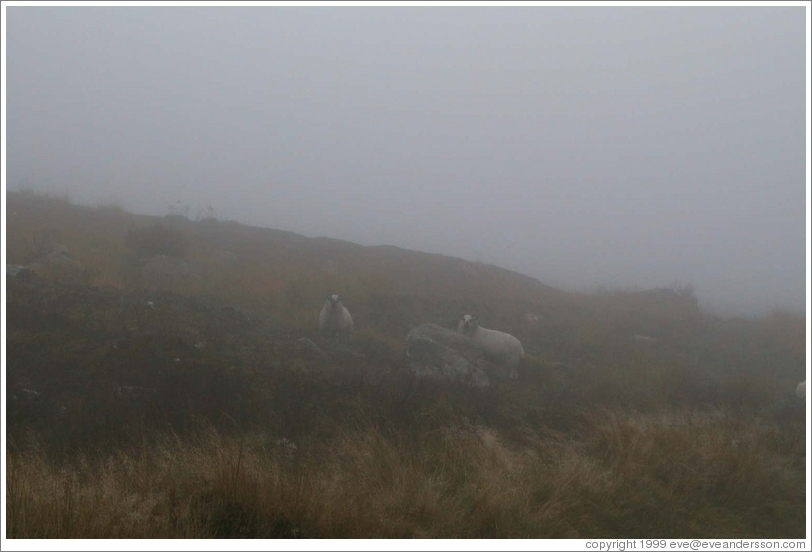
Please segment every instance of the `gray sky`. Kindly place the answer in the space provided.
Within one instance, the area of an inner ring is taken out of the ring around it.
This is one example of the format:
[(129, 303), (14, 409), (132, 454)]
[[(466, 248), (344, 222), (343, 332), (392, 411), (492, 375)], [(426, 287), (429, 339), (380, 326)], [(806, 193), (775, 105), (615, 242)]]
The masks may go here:
[(563, 289), (667, 286), (673, 282), (693, 283), (701, 302), (722, 311), (754, 312), (778, 306), (804, 311), (806, 287), (806, 32), (804, 7), (277, 7), (13, 7), (7, 7), (7, 186), (67, 193), (76, 203), (115, 203), (138, 213), (165, 214), (176, 200), (191, 205), (190, 215), (211, 204), (219, 218), (370, 245), (388, 244), (501, 265)]

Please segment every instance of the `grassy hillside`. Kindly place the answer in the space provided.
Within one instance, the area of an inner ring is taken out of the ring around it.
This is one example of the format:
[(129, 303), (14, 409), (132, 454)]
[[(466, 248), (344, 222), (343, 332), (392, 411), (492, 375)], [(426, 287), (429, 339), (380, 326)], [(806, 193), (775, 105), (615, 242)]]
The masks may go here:
[[(805, 412), (793, 389), (805, 376), (805, 319), (780, 310), (761, 318), (721, 318), (700, 310), (690, 288), (576, 294), (559, 291), (528, 277), (493, 266), (387, 246), (373, 247), (214, 220), (137, 216), (113, 207), (82, 207), (59, 198), (10, 191), (7, 210), (7, 263), (28, 266), (31, 275), (6, 279), (8, 537), (331, 537), (803, 537), (806, 499)], [(410, 328), (429, 321), (452, 328), (463, 312), (519, 337), (528, 353), (517, 381), (495, 380), (488, 390), (472, 390), (413, 379), (404, 366), (404, 339)], [(342, 293), (359, 329), (348, 346), (318, 336), (316, 319), (326, 293)], [(317, 355), (301, 339), (311, 339), (325, 354)]]

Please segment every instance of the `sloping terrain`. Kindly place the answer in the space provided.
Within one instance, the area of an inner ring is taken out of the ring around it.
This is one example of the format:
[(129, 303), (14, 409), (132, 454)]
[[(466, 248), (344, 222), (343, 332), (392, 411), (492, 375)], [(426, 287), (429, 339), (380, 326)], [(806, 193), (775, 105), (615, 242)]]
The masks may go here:
[[(31, 193), (8, 193), (7, 263), (26, 268), (7, 277), (6, 382), (7, 446), (18, 467), (12, 514), (18, 535), (44, 535), (53, 516), (69, 515), (40, 495), (32, 477), (65, 478), (50, 467), (119, 454), (163, 466), (153, 455), (166, 448), (179, 457), (243, 458), (266, 466), (246, 479), (241, 471), (231, 483), (210, 487), (224, 468), (215, 462), (196, 475), (209, 483), (197, 485), (181, 477), (153, 498), (155, 536), (543, 536), (624, 536), (617, 526), (637, 535), (710, 535), (716, 526), (726, 535), (800, 536), (803, 532), (805, 432), (803, 403), (794, 396), (795, 385), (804, 378), (805, 319), (784, 311), (753, 319), (723, 319), (701, 311), (689, 288), (579, 294), (558, 291), (531, 278), (493, 266), (388, 246), (372, 247), (219, 221), (133, 215), (112, 207), (85, 207)], [(463, 312), (520, 338), (527, 353), (517, 381), (497, 380), (484, 391), (416, 379), (406, 370), (404, 338), (413, 327), (430, 321), (452, 329)], [(316, 317), (327, 293), (342, 293), (359, 330), (348, 344), (318, 336)], [(312, 482), (285, 491), (335, 498), (334, 507), (319, 502), (258, 502), (247, 489), (311, 475)], [(369, 461), (380, 479), (376, 491), (387, 515), (369, 513), (352, 470)], [(675, 509), (673, 515), (639, 519), (654, 495)], [(77, 536), (122, 536), (120, 525), (96, 525)], [(24, 525), (23, 505), (40, 504), (44, 517), (33, 525)], [(177, 493), (189, 493), (187, 522), (177, 522)], [(295, 444), (298, 467), (287, 465), (285, 443)], [(99, 466), (84, 484), (89, 492), (106, 472)], [(433, 515), (398, 509), (435, 503)], [(475, 484), (489, 469), (508, 479)], [(200, 450), (188, 448), (202, 429), (209, 436)], [(748, 506), (759, 493), (771, 502), (759, 510)], [(554, 489), (566, 481), (574, 488), (572, 500)], [(250, 511), (250, 521), (229, 518), (231, 509)], [(339, 502), (356, 504), (353, 516), (339, 514)], [(145, 528), (135, 521), (123, 535), (144, 534)], [(40, 477), (18, 466), (42, 465)], [(438, 521), (446, 510), (460, 516)]]

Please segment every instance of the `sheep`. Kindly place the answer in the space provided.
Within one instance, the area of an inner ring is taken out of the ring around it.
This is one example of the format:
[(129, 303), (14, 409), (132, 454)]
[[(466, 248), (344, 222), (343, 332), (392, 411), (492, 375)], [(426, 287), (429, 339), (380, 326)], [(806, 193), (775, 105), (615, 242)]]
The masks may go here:
[(335, 294), (327, 296), (323, 307), (319, 315), (319, 328), (322, 334), (337, 335), (349, 338), (354, 330), (353, 321), (349, 311), (344, 306), (340, 295)]
[(797, 385), (796, 390), (796, 396), (801, 399), (805, 399), (806, 391), (805, 392), (806, 387), (806, 383), (807, 382), (803, 381)]
[(487, 357), (495, 363), (508, 367), (508, 377), (513, 380), (518, 378), (516, 366), (523, 358), (525, 353), (520, 341), (515, 337), (506, 333), (481, 327), (474, 316), (467, 314), (461, 318), (456, 331), (477, 342), (484, 351)]

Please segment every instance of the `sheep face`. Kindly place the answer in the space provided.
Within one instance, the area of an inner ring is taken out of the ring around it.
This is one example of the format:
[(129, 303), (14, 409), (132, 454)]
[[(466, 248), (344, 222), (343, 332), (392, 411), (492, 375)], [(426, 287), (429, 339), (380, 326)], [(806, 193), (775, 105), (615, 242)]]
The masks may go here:
[(326, 297), (323, 309), (324, 313), (335, 313), (336, 316), (341, 313), (343, 308), (343, 304), (342, 297), (337, 294), (333, 294)]
[(458, 325), (457, 331), (470, 337), (476, 330), (478, 326), (478, 322), (476, 318), (466, 313), (461, 319)]

